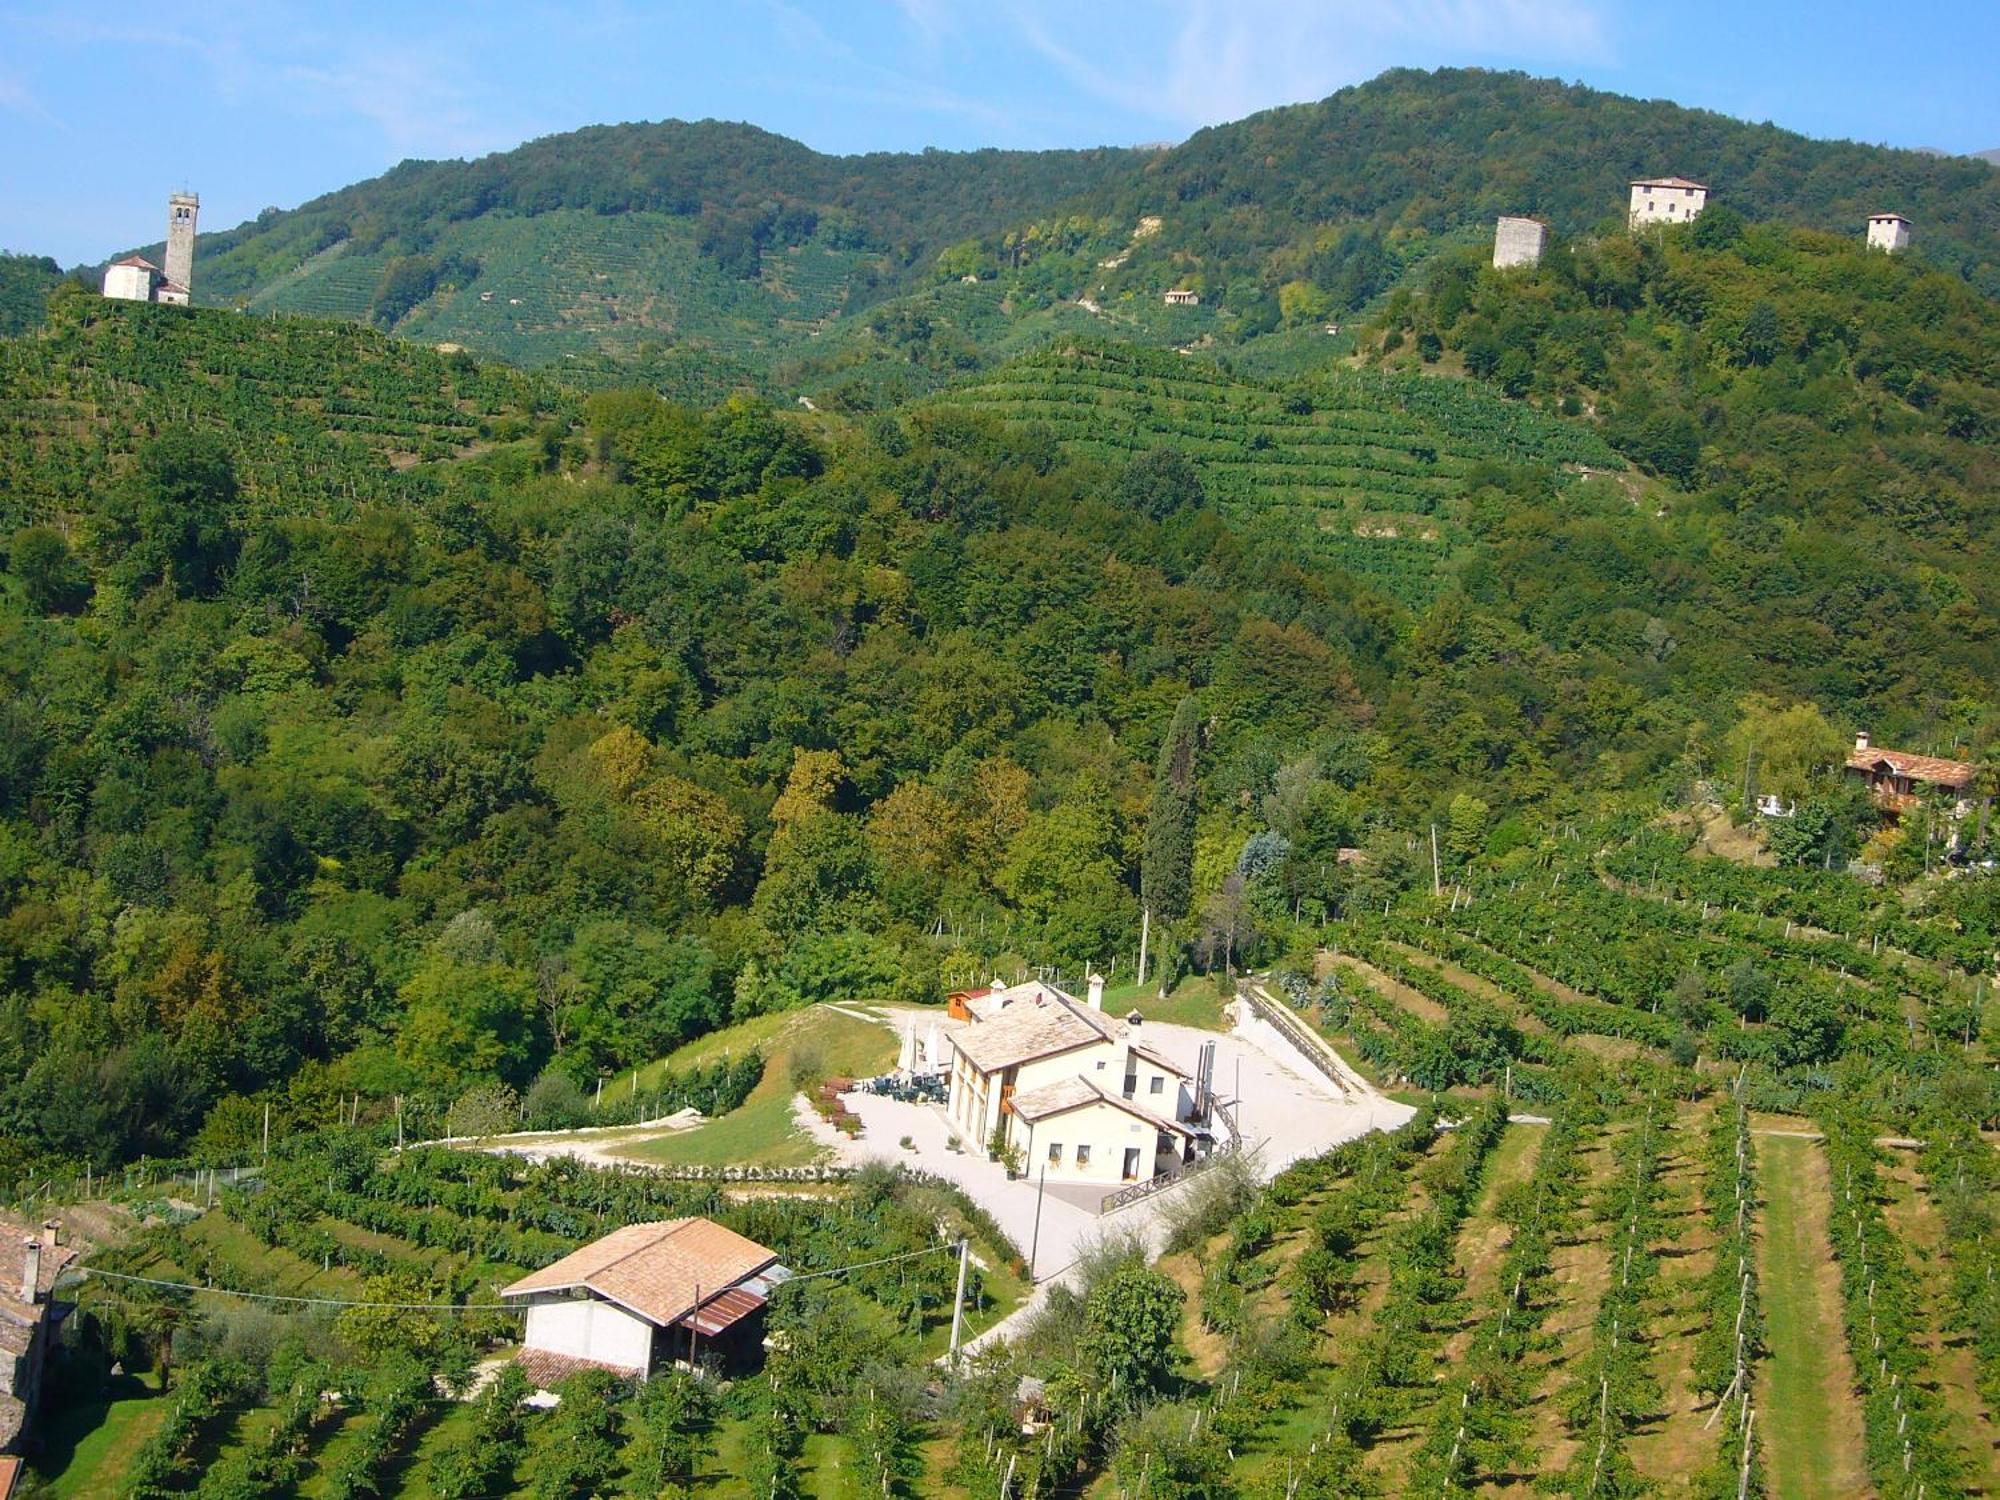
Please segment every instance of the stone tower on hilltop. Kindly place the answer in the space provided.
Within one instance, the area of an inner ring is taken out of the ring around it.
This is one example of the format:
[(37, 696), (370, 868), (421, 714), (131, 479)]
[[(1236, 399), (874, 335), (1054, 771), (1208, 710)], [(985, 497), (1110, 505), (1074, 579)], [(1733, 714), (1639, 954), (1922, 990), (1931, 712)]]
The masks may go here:
[(191, 293), (197, 217), (199, 205), (198, 195), (187, 192), (176, 192), (169, 197), (169, 225), (166, 243), (164, 273), (167, 282), (184, 293)]

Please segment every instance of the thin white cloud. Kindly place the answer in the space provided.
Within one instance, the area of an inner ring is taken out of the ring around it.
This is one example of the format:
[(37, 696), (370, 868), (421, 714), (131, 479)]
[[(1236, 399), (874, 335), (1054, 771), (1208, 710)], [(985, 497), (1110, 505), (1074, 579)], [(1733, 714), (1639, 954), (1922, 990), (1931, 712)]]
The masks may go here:
[(895, 0), (896, 5), (910, 25), (927, 45), (934, 45), (957, 29), (951, 0)]
[(0, 72), (0, 111), (64, 130), (70, 129), (67, 123), (50, 111), (33, 90), (17, 75), (10, 72)]
[(1607, 62), (1612, 50), (1603, 11), (1593, 0), (1336, 0), (1159, 0), (1133, 7), (1118, 28), (1076, 28), (1073, 11), (1046, 0), (1005, 0), (997, 8), (1025, 41), (1082, 91), (1133, 112), (1187, 126), (1213, 124), (1280, 103), (1314, 99), (1371, 75), (1417, 49), (1460, 57), (1503, 60), (1542, 65)]
[(393, 35), (376, 35), (360, 24), (339, 24), (326, 9), (283, 0), (213, 0), (164, 22), (149, 16), (128, 23), (112, 11), (110, 19), (59, 8), (27, 23), (48, 39), (91, 56), (113, 50), (191, 60), (200, 72), (200, 86), (224, 101), (316, 121), (346, 119), (359, 122), (398, 155), (462, 155), (488, 150), (520, 139), (519, 122), (510, 108), (483, 109), (481, 93), (456, 58), (460, 39), (425, 37), (420, 11)]

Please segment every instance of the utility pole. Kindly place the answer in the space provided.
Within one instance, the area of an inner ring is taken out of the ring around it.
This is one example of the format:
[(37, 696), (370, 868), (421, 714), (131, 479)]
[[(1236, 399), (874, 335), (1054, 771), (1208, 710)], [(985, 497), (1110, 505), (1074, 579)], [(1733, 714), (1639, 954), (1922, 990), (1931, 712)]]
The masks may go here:
[(269, 1142), (270, 1136), (270, 1104), (266, 1102), (263, 1112), (262, 1147), (262, 1156), (264, 1163), (268, 1165)]
[(404, 1142), (403, 1113), (403, 1096), (399, 1094), (395, 1097), (396, 1109), (397, 1145), (398, 1154), (402, 1151)]
[(962, 1237), (959, 1244), (959, 1256), (949, 1351), (949, 1366), (956, 1371), (961, 1341), (964, 1303), (968, 1271), (969, 1251), (969, 1238)]
[(1432, 822), (1430, 826), (1430, 838), (1433, 867), (1434, 887), (1434, 897), (1441, 895), (1441, 873), (1436, 823)]
[(1150, 920), (1150, 906), (1142, 908), (1142, 932), (1138, 963), (1137, 982), (1141, 987), (1145, 983), (1148, 955)]
[(1039, 1228), (1046, 1182), (1046, 1160), (1040, 1170), (1028, 1268), (1031, 1286), (1036, 1279), (1035, 1271), (1038, 1250)]

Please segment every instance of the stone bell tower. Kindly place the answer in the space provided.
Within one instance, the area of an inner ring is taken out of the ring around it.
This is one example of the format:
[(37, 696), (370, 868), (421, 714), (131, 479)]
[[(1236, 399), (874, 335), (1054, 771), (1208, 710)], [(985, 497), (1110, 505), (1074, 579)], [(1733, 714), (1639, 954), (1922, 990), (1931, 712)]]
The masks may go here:
[(198, 195), (188, 192), (178, 192), (170, 195), (168, 232), (166, 242), (164, 273), (167, 281), (191, 292), (197, 218), (199, 205)]

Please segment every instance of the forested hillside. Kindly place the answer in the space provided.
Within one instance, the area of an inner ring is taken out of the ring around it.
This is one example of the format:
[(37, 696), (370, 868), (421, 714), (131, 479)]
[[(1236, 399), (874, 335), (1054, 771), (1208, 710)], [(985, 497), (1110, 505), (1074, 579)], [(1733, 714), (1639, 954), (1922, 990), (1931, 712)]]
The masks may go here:
[[(1225, 872), (1252, 835), (1271, 839), (1274, 899), (1329, 912), (1403, 864), (1358, 878), (1326, 855), (1468, 802), (1516, 838), (1535, 821), (1728, 771), (1746, 696), (1806, 697), (1832, 718), (1949, 747), (1992, 736), (1991, 306), (1950, 277), (1805, 234), (1733, 228), (1720, 215), (1685, 245), (1610, 239), (1531, 276), (1448, 266), (1428, 297), (1401, 300), (1367, 347), (1389, 366), (1259, 385), (1195, 358), (1094, 344), (1037, 355), (936, 405), (856, 423), (733, 401), (704, 415), (631, 390), (584, 396), (357, 328), (64, 298), (44, 334), (5, 346), (7, 494), (4, 807), (9, 1141), (31, 1156), (101, 1161), (183, 1149), (230, 1097), (330, 1087), (438, 1111), (471, 1086), (640, 1063), (724, 1020), (850, 993), (921, 997), (1000, 962), (1096, 962), (1131, 943), (1150, 765), (1177, 702), (1200, 703), (1206, 846)], [(1428, 360), (1492, 375), (1496, 391), (1420, 372)], [(1864, 813), (1842, 804), (1827, 837), (1854, 848)], [(1773, 343), (1744, 357), (1742, 327), (1769, 324)]]
[(61, 280), (61, 270), (51, 258), (0, 253), (0, 336), (19, 334), (39, 325), (42, 321), (47, 300)]
[[(1629, 177), (1671, 171), (1699, 177), (1745, 214), (1858, 236), (1866, 215), (1890, 206), (1915, 218), (1924, 255), (1991, 293), (2000, 283), (2000, 172), (1977, 160), (1811, 140), (1773, 127), (1506, 73), (1400, 70), (1328, 98), (1205, 130), (1173, 149), (827, 157), (748, 126), (681, 122), (589, 128), (472, 162), (408, 162), (382, 177), (201, 239), (197, 295), (204, 303), (352, 318), (532, 364), (680, 339), (742, 361), (766, 383), (792, 357), (813, 367), (786, 375), (787, 389), (812, 388), (825, 360), (809, 344), (888, 299), (915, 298), (910, 316), (929, 318), (939, 290), (971, 277), (998, 289), (1005, 314), (969, 340), (974, 355), (986, 353), (1008, 325), (1086, 295), (1154, 343), (1207, 333), (1238, 343), (1356, 312), (1444, 245), (1485, 234), (1495, 213), (1536, 213), (1571, 234), (1617, 218)], [(1167, 316), (1159, 294), (1181, 284), (1203, 294), (1200, 316)]]
[[(1505, 565), (1467, 575), (1470, 590), (1554, 636), (1603, 609), (1658, 612), (1673, 651), (1707, 658), (1678, 667), (1698, 680), (1753, 662), (1766, 683), (1826, 704), (1903, 704), (1926, 715), (1951, 715), (1953, 702), (1990, 706), (2000, 666), (1992, 623), (2000, 606), (1995, 558), (2000, 538), (2000, 309), (1953, 277), (1828, 236), (1746, 222), (1725, 208), (1666, 238), (1613, 236), (1556, 250), (1539, 270), (1496, 273), (1469, 256), (1442, 263), (1425, 294), (1393, 298), (1373, 349), (1390, 368), (1461, 370), (1503, 392), (1559, 410), (1594, 411), (1609, 442), (1684, 493), (1653, 496), (1681, 549), (1676, 567), (1648, 564), (1623, 540), (1571, 562), (1559, 590)], [(1496, 513), (1487, 521), (1499, 556), (1547, 545), (1530, 520)], [(1740, 626), (1717, 637), (1717, 619)]]

